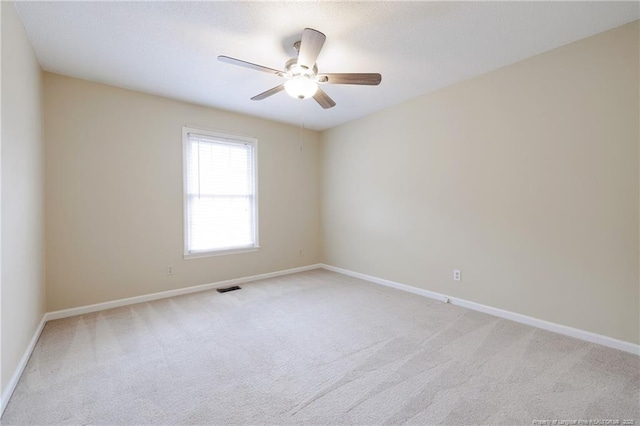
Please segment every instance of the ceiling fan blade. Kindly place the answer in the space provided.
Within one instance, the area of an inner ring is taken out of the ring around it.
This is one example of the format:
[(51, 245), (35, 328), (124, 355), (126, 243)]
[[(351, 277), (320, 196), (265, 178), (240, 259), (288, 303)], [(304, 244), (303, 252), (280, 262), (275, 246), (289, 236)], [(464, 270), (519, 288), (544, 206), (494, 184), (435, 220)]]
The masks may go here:
[(318, 88), (316, 92), (313, 96), (313, 98), (319, 103), (322, 108), (327, 109), (334, 107), (336, 104), (322, 89)]
[(298, 57), (298, 65), (302, 65), (310, 69), (312, 69), (327, 37), (322, 33), (316, 30), (310, 28), (306, 28), (303, 30)]
[(280, 91), (284, 90), (284, 84), (275, 87), (257, 95), (251, 98), (251, 100), (262, 100), (275, 94), (280, 92)]
[(381, 74), (375, 73), (330, 73), (328, 74), (321, 74), (317, 76), (317, 80), (319, 83), (338, 84), (369, 85), (379, 85), (382, 78)]
[(284, 77), (284, 72), (274, 69), (266, 67), (245, 61), (230, 57), (222, 55), (218, 56), (219, 61), (255, 70), (269, 73), (277, 75), (281, 77)]

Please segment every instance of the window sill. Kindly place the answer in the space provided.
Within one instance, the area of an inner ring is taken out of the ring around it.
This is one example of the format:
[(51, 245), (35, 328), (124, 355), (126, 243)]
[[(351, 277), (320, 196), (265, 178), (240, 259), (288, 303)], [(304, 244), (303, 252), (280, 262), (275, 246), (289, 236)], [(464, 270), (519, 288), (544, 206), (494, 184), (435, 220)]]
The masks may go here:
[(184, 260), (200, 258), (220, 256), (253, 252), (259, 251), (260, 247), (258, 246), (253, 246), (251, 247), (247, 247), (232, 249), (220, 250), (203, 252), (189, 253), (184, 253)]

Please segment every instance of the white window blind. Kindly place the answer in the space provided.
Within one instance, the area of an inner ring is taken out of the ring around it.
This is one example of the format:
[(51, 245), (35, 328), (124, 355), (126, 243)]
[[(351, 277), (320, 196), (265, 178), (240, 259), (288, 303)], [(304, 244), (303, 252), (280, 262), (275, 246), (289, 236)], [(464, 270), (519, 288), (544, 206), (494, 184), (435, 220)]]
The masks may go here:
[(185, 130), (185, 255), (255, 248), (257, 244), (255, 149), (256, 141), (226, 135), (221, 135), (189, 129)]

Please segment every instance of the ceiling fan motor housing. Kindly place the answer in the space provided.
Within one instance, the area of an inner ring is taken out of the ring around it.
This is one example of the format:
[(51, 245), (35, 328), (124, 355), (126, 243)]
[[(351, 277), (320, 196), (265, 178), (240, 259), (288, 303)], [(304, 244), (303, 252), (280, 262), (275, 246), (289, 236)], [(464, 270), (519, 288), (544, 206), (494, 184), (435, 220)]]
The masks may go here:
[(308, 78), (313, 78), (317, 75), (318, 69), (315, 63), (312, 69), (310, 69), (303, 65), (298, 65), (298, 58), (292, 58), (286, 62), (285, 67), (285, 71), (288, 77), (300, 76), (304, 75), (310, 77)]

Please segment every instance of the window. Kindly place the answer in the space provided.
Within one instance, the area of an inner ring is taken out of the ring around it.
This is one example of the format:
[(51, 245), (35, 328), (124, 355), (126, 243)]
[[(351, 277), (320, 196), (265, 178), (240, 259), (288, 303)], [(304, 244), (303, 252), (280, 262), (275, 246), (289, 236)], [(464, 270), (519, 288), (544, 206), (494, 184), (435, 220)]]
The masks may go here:
[(253, 139), (194, 129), (185, 127), (183, 131), (184, 165), (185, 257), (195, 257), (254, 250), (258, 248), (257, 216), (256, 163), (257, 140)]

